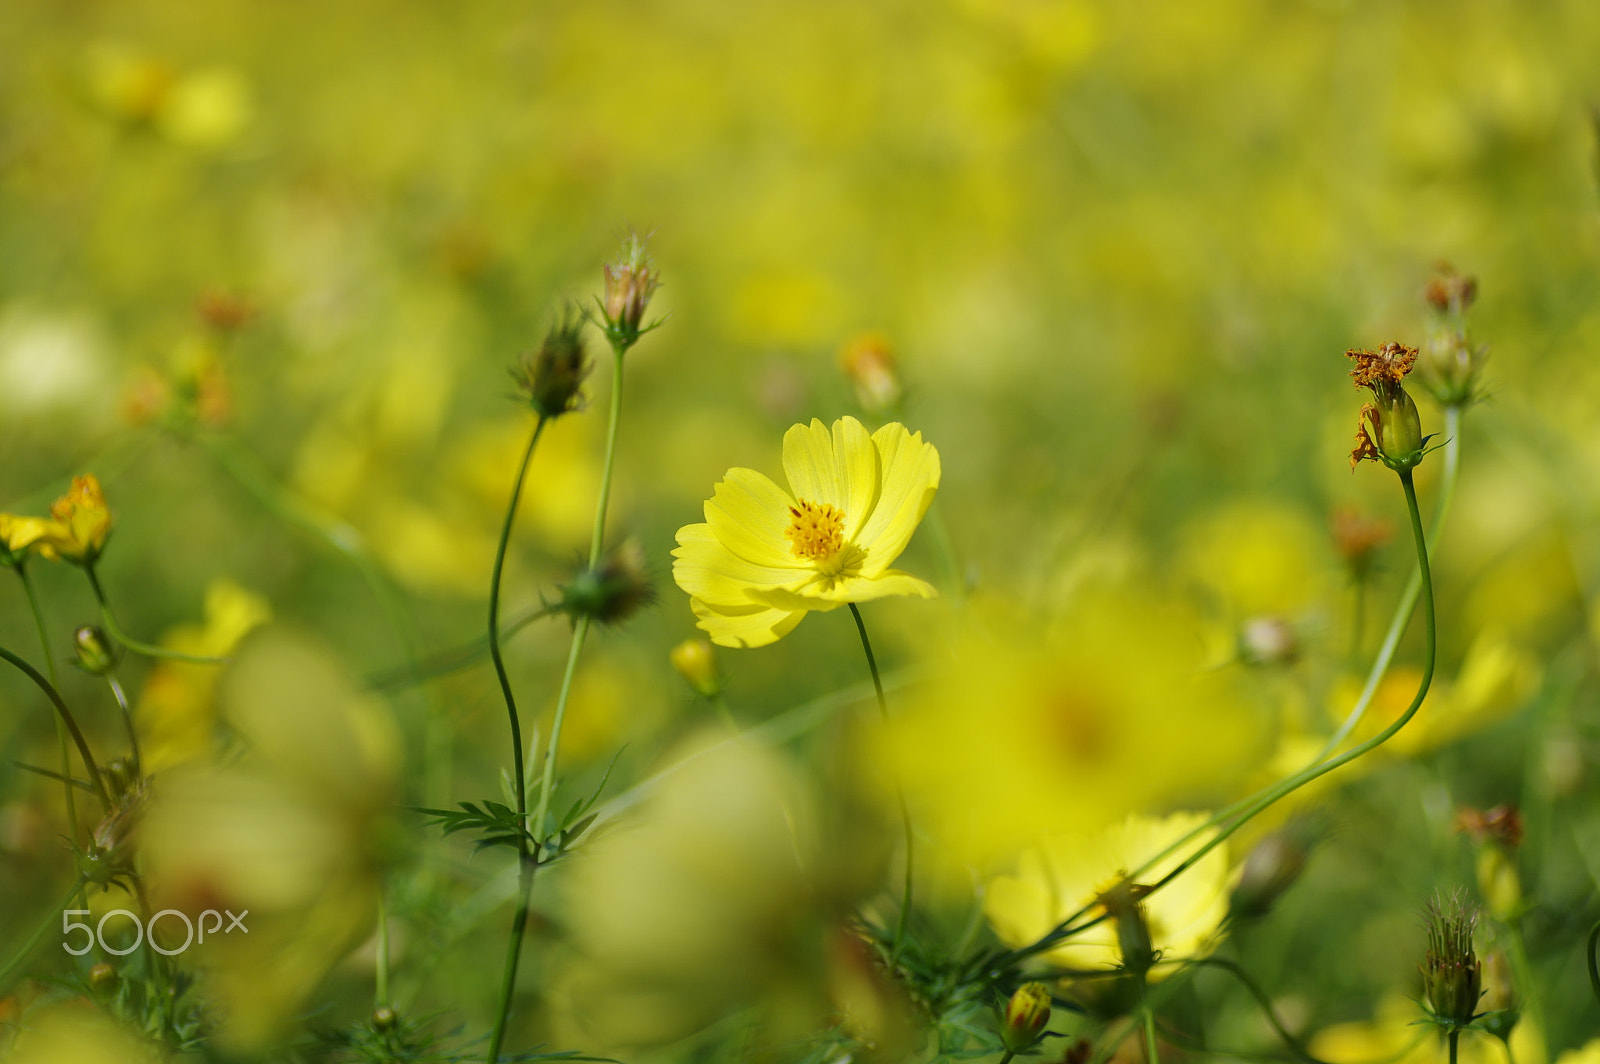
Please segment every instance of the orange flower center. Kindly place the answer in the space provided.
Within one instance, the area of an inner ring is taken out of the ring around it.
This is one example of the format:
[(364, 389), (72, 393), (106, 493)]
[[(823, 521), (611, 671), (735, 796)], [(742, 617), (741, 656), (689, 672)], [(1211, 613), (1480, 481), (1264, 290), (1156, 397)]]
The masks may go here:
[(829, 504), (816, 504), (802, 500), (790, 510), (792, 520), (785, 533), (794, 555), (800, 558), (823, 562), (838, 553), (843, 546), (843, 512)]

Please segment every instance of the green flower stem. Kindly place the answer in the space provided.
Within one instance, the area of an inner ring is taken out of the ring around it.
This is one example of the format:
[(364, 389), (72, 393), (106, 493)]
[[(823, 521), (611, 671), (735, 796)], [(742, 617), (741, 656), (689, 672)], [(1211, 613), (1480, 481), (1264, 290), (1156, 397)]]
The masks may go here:
[[(488, 648), (508, 713), (513, 751), (515, 803), (519, 820), (525, 824), (527, 817), (526, 782), (523, 741), (520, 720), (511, 683), (504, 664), (500, 644), (499, 611), (501, 585), (504, 563), (523, 487), (531, 460), (546, 423), (546, 418), (540, 416), (536, 420), (517, 472), (498, 542), (492, 571), (488, 605)], [(526, 830), (519, 834), (518, 849), (519, 857), (525, 861), (529, 855)]]
[(1270, 998), (1250, 975), (1237, 963), (1229, 959), (1216, 957), (1190, 958), (1187, 963), (1199, 966), (1219, 968), (1235, 976), (1251, 995), (1272, 1028), (1294, 1057), (1305, 1064), (1325, 1064), (1320, 1060), (1308, 1053), (1280, 1021)]
[(106, 679), (120, 710), (129, 740), (133, 765), (136, 774), (142, 774), (142, 758), (137, 734), (132, 717), (130, 705), (125, 692), (114, 672), (106, 672)]
[(101, 777), (100, 771), (91, 751), (79, 727), (55, 686), (27, 662), (4, 647), (0, 647), (0, 657), (21, 671), (48, 696), (77, 746), (91, 783), (104, 808), (109, 812), (112, 804)]
[[(590, 627), (590, 618), (582, 616), (575, 621), (569, 654), (545, 752), (539, 799), (530, 829), (542, 840), (552, 792), (560, 740), (576, 667)], [(503, 977), (498, 1009), (486, 1059), (491, 1064), (497, 1060), (509, 1016), (532, 887), (535, 862), (525, 858), (520, 862), (518, 899)], [(603, 543), (614, 465), (621, 410), (624, 358), (628, 345), (613, 341), (614, 369), (604, 462), (592, 536), (589, 563), (591, 570), (598, 562)], [(525, 814), (524, 797), (519, 793), (519, 813)], [(525, 785), (519, 775), (517, 786), (520, 793)]]
[(1586, 956), (1587, 968), (1592, 992), (1598, 1002), (1600, 1002), (1600, 965), (1597, 961), (1596, 947), (1600, 940), (1600, 923), (1597, 923), (1592, 929), (1588, 938), (1586, 949)]
[[(80, 834), (74, 789), (70, 781), (72, 775), (70, 761), (70, 736), (63, 720), (57, 715), (55, 723), (62, 777), (69, 782), (64, 783), (65, 806), (70, 838), (75, 848), (81, 846)], [(48, 677), (52, 685), (59, 686), (58, 674), (48, 635), (48, 628), (42, 609), (31, 580), (24, 565), (18, 564), (15, 569), (30, 605), (45, 660)]]
[(1449, 1064), (1457, 1064), (1458, 1050), (1459, 1028), (1452, 1028), (1448, 1035), (1448, 1058)]
[[(1426, 541), (1410, 469), (1398, 473), (1405, 494), (1415, 542), (1425, 622), (1425, 652), (1423, 674), (1417, 691), (1408, 709), (1379, 734), (1330, 760), (1317, 762), (1289, 778), (1267, 788), (1217, 814), (1212, 820), (1130, 874), (1136, 877), (1211, 826), (1232, 821), (1149, 889), (1157, 890), (1170, 883), (1263, 810), (1299, 788), (1382, 745), (1408, 723), (1421, 707), (1432, 682), (1436, 658), (1436, 624), (1434, 598)], [(1036, 942), (1005, 956), (1013, 962), (1049, 949), (1052, 945), (1105, 919), (1104, 915), (1079, 923), (1096, 905), (1089, 903)]]
[[(905, 870), (902, 896), (888, 966), (894, 968), (903, 945), (913, 894), (913, 838), (911, 821), (904, 793), (897, 783), (896, 789), (905, 843)], [(871, 675), (881, 717), (886, 727), (889, 723), (887, 704), (879, 671), (862, 616), (857, 605), (853, 602), (848, 604), (858, 630)]]
[(117, 623), (94, 565), (90, 563), (84, 566), (84, 570), (98, 603), (107, 631), (117, 642), (130, 651), (149, 657), (202, 665), (218, 665), (227, 663), (231, 658), (188, 654), (142, 642), (127, 635)]
[(615, 447), (618, 434), (622, 399), (623, 363), (626, 346), (613, 343), (614, 369), (608, 421), (606, 450), (588, 565), (593, 568), (598, 561), (602, 549), (614, 464)]
[[(1420, 567), (1409, 578), (1378, 653), (1371, 666), (1364, 685), (1355, 705), (1316, 758), (1320, 761), (1332, 755), (1360, 723), (1391, 663), (1401, 638), (1414, 611), (1422, 590), (1422, 571)], [(1452, 405), (1445, 408), (1445, 431), (1447, 442), (1444, 447), (1444, 469), (1428, 536), (1429, 541), (1437, 546), (1459, 477), (1460, 451), (1459, 431), (1462, 412), (1461, 406)]]
[(519, 466), (498, 542), (492, 572), (488, 611), (488, 648), (508, 711), (513, 749), (514, 797), (519, 823), (522, 827), (517, 839), (519, 890), (498, 1003), (498, 1009), (487, 1058), (491, 1064), (497, 1060), (507, 1023), (525, 929), (534, 863), (528, 841), (527, 781), (520, 721), (511, 684), (504, 665), (500, 644), (499, 603), (504, 561), (527, 472), (547, 420), (543, 415), (537, 417)]
[(1141, 1008), (1144, 1036), (1146, 1058), (1146, 1064), (1159, 1064), (1159, 1057), (1154, 1018), (1154, 1009), (1149, 999), (1146, 986), (1141, 992)]
[(390, 999), (389, 979), (390, 959), (390, 942), (388, 924), (387, 885), (380, 881), (377, 893), (377, 927), (375, 989), (375, 1009), (387, 1007)]
[(1011, 1051), (1007, 1050), (1001, 1058), (998, 1064), (1008, 1064), (1014, 1059), (1015, 1053)]
[(60, 927), (61, 912), (70, 906), (87, 881), (80, 876), (62, 897), (60, 903), (45, 912), (44, 918), (18, 951), (0, 970), (0, 993), (7, 989), (13, 976), (21, 967), (42, 939), (54, 928)]

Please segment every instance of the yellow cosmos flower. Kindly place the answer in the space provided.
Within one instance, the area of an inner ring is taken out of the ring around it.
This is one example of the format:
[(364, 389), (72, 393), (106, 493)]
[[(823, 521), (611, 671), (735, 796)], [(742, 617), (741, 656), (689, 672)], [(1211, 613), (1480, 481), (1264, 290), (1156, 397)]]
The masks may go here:
[(819, 420), (792, 427), (784, 437), (783, 464), (791, 490), (786, 491), (762, 474), (745, 468), (731, 468), (704, 506), (706, 523), (685, 526), (678, 531), (673, 578), (689, 596), (699, 624), (719, 646), (754, 647), (773, 643), (796, 626), (807, 612), (894, 595), (935, 596), (929, 583), (889, 567), (906, 546), (930, 504), (940, 480), (940, 460), (935, 448), (897, 422), (870, 433), (855, 418), (843, 417), (829, 429)]
[(52, 520), (45, 523), (45, 530), (37, 541), (37, 548), (45, 557), (64, 560), (82, 565), (92, 564), (102, 551), (112, 526), (112, 517), (100, 484), (94, 475), (74, 477), (70, 490), (53, 504), (51, 510)]
[(24, 552), (48, 535), (53, 527), (51, 522), (42, 518), (0, 513), (0, 558), (4, 558), (4, 564), (18, 564), (25, 557)]

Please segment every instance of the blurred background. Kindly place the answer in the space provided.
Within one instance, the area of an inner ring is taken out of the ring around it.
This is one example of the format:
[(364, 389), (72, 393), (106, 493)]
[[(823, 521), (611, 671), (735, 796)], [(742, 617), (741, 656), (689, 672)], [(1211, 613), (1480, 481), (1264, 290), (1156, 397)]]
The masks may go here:
[[(1460, 688), (1472, 647), (1480, 649), (1481, 720), (1364, 781), (1283, 928), (1257, 947), (1308, 1027), (1369, 1016), (1381, 990), (1405, 980), (1416, 909), (1446, 867), (1470, 877), (1472, 860), (1448, 829), (1454, 803), (1524, 802), (1538, 811), (1530, 876), (1551, 1050), (1579, 1041), (1586, 989), (1572, 943), (1595, 916), (1600, 837), (1591, 766), (1600, 744), (1593, 640), (1600, 634), (1600, 203), (1596, 142), (1600, 9), (1589, 3), (1072, 0), (834, 2), (324, 3), (7, 0), (0, 26), (0, 510), (38, 514), (82, 471), (100, 475), (118, 524), (100, 571), (125, 629), (153, 640), (185, 624), (227, 644), (266, 614), (315, 636), (357, 677), (402, 666), (405, 647), (359, 570), (310, 528), (348, 524), (401, 604), (400, 628), (425, 652), (478, 636), (495, 538), (529, 419), (507, 374), (570, 300), (590, 300), (625, 233), (646, 231), (664, 283), (652, 308), (671, 319), (630, 353), (611, 537), (637, 536), (661, 591), (658, 606), (590, 644), (564, 744), (575, 780), (592, 782), (620, 744), (619, 781), (638, 781), (707, 715), (669, 667), (667, 648), (695, 633), (686, 598), (669, 580), (672, 539), (731, 465), (778, 475), (781, 433), (795, 421), (864, 413), (839, 353), (853, 343), (887, 347), (905, 392), (899, 416), (940, 449), (942, 553), (925, 527), (902, 566), (940, 581), (942, 603), (874, 603), (875, 635), (891, 672), (934, 652), (960, 602), (991, 596), (1048, 610), (1087, 558), (1132, 555), (1203, 599), (1224, 635), (1263, 615), (1288, 617), (1302, 648), (1257, 694), (1322, 709), (1370, 653), (1410, 565), (1403, 502), (1387, 471), (1347, 468), (1358, 406), (1342, 351), (1424, 336), (1423, 286), (1444, 262), (1480, 282), (1471, 332), (1491, 347), (1483, 404), (1467, 417), (1461, 483), (1438, 559), (1442, 678)], [(508, 610), (537, 606), (585, 550), (598, 478), (610, 360), (598, 357), (588, 413), (557, 422), (537, 455), (507, 571)], [(496, 792), (507, 727), (491, 674), (482, 667), (393, 695), (404, 803), (436, 805)], [(724, 655), (735, 716), (753, 724), (865, 680), (852, 626), (833, 613), (810, 618), (775, 648)], [(0, 914), (43, 912), (70, 879), (55, 786), (0, 765)], [(499, 912), (416, 977), (418, 1000), (484, 1026), (504, 934)], [(1330, 519), (1342, 507), (1388, 524), (1360, 638)], [(568, 629), (551, 621), (516, 636), (510, 664), (531, 719), (551, 711)], [(55, 737), (35, 691), (0, 675), (0, 749), (49, 764)], [(80, 573), (34, 566), (58, 638), (94, 614)], [(36, 652), (25, 598), (0, 586), (0, 643)], [(130, 658), (123, 677), (152, 723), (167, 703), (146, 662)], [(342, 1018), (368, 990), (348, 971), (327, 995)], [(68, 675), (73, 697), (104, 701), (100, 685)], [(495, 875), (493, 854), (466, 865), (465, 882)], [(2, 915), (0, 944), (20, 938), (25, 921)], [(447, 753), (418, 769), (448, 719)], [(1439, 467), (1418, 471), (1426, 513)], [(1421, 395), (1425, 433), (1442, 425)], [(115, 742), (109, 709), (93, 731)]]

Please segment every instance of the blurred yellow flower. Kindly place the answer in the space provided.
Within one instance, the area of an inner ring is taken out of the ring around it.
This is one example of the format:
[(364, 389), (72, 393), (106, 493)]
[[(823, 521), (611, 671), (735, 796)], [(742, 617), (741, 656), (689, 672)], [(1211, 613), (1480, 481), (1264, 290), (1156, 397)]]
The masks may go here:
[(935, 448), (894, 422), (871, 434), (853, 417), (836, 420), (831, 431), (819, 420), (792, 427), (784, 437), (783, 464), (792, 491), (785, 491), (764, 475), (745, 468), (731, 468), (704, 506), (706, 523), (685, 526), (678, 531), (673, 578), (689, 596), (700, 627), (720, 646), (753, 647), (771, 644), (794, 628), (807, 612), (894, 595), (935, 596), (935, 590), (923, 580), (888, 567), (904, 549), (931, 502), (940, 480), (940, 460)]
[[(1135, 814), (1102, 831), (1059, 834), (1022, 853), (1015, 875), (994, 877), (985, 891), (984, 912), (1000, 940), (1013, 949), (1032, 944), (1166, 848), (1205, 823), (1210, 814), (1195, 811), (1157, 818)], [(1169, 962), (1209, 953), (1227, 912), (1232, 877), (1225, 843), (1210, 851), (1172, 883), (1143, 899), (1151, 946)], [(1049, 961), (1077, 970), (1106, 970), (1119, 964), (1118, 933), (1113, 920), (1105, 920), (1064, 941), (1044, 955)], [(1215, 835), (1214, 827), (1135, 878), (1137, 883), (1154, 884)], [(1158, 963), (1148, 975), (1159, 979), (1172, 968)]]
[(92, 564), (102, 551), (112, 525), (112, 518), (100, 484), (95, 476), (89, 474), (74, 478), (70, 490), (51, 506), (52, 518), (37, 541), (40, 554), (53, 559), (57, 558), (79, 564)]
[[(1210, 800), (1208, 788), (1233, 788), (1264, 742), (1259, 717), (1248, 709), (1238, 670), (1205, 670), (1200, 620), (1186, 602), (1161, 595), (1132, 580), (1081, 589), (1066, 615), (1046, 626), (1014, 604), (974, 603), (968, 631), (957, 643), (952, 665), (909, 696), (894, 726), (869, 743), (868, 779), (899, 778), (919, 829), (938, 837), (929, 859), (953, 887), (968, 888), (970, 866), (985, 874), (1045, 836), (1068, 830), (1095, 831), (1137, 810)], [(895, 794), (886, 785), (881, 796), (892, 812)]]
[[(1312, 1055), (1333, 1064), (1365, 1064), (1378, 1060), (1401, 1064), (1435, 1064), (1446, 1056), (1442, 1034), (1435, 1028), (1419, 1024), (1422, 1012), (1415, 1001), (1397, 992), (1383, 998), (1372, 1021), (1338, 1024), (1320, 1030), (1307, 1046)], [(1476, 1029), (1463, 1030), (1458, 1047), (1458, 1064), (1504, 1064), (1508, 1055), (1497, 1038)], [(1511, 1053), (1515, 1060), (1544, 1060), (1543, 1038), (1535, 1024), (1525, 1016), (1511, 1034)], [(1578, 1064), (1563, 1057), (1563, 1064)]]
[[(9, 555), (16, 556), (37, 543), (51, 531), (51, 522), (42, 518), (4, 513), (0, 513), (0, 550)], [(10, 559), (5, 564), (12, 564)]]

